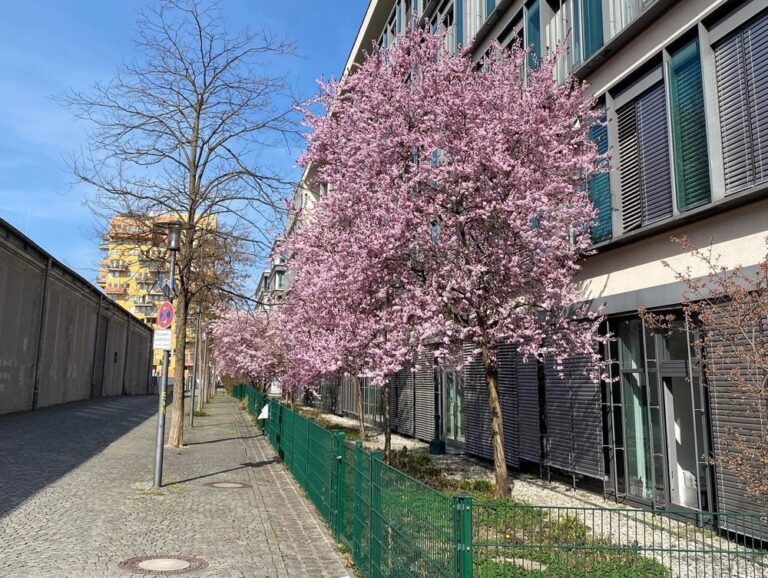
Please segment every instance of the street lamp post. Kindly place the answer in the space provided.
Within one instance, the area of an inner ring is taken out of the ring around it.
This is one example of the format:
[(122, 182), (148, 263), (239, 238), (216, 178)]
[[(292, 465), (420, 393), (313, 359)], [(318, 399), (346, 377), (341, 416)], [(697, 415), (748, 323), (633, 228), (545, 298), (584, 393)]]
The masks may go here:
[[(192, 378), (189, 423), (190, 427), (193, 427), (193, 421), (195, 409), (195, 391), (197, 384), (197, 375), (198, 353), (199, 348), (200, 326), (201, 309), (199, 303), (196, 307), (196, 318), (195, 341), (193, 356)], [(201, 392), (201, 398), (202, 396), (202, 390)]]
[[(153, 487), (158, 488), (162, 486), (162, 475), (164, 442), (165, 418), (167, 403), (168, 374), (170, 350), (163, 350), (162, 372), (159, 395), (159, 406), (156, 437), (155, 462), (154, 466)], [(180, 247), (181, 222), (169, 222), (167, 223), (158, 223), (157, 226), (168, 230), (167, 239), (167, 248), (170, 253), (170, 267), (169, 284), (171, 301), (175, 290), (175, 274), (176, 254)]]

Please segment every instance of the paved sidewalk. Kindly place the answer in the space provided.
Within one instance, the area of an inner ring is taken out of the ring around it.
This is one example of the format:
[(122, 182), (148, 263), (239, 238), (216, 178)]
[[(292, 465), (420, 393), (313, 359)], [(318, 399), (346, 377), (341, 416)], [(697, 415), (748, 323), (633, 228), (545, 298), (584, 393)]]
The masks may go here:
[[(338, 578), (350, 575), (328, 531), (283, 466), (275, 461), (274, 453), (264, 437), (239, 410), (236, 401), (222, 394), (205, 408), (209, 415), (196, 419), (196, 427), (184, 434), (188, 445), (179, 451), (166, 448), (164, 480), (167, 485), (160, 491), (145, 488), (152, 478), (157, 397), (126, 397), (80, 403), (0, 418), (0, 577), (27, 578), (88, 578), (140, 576), (119, 568), (119, 562), (137, 556), (160, 555), (202, 556), (209, 567), (184, 575), (196, 578), (321, 577)], [(228, 489), (212, 488), (203, 484), (222, 481), (246, 483), (248, 488)]]

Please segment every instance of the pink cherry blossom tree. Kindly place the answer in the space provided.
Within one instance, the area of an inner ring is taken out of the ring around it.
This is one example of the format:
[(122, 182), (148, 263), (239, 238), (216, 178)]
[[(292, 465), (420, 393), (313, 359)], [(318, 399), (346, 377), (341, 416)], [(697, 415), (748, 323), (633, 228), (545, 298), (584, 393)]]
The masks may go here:
[(280, 335), (276, 330), (275, 315), (261, 310), (252, 311), (231, 309), (225, 312), (210, 324), (209, 334), (212, 341), (211, 350), (219, 374), (224, 377), (247, 380), (251, 384), (264, 391), (271, 382), (280, 377), (285, 370), (285, 351)]
[(405, 36), (390, 50), (374, 50), (357, 70), (340, 81), (323, 85), (323, 114), (306, 113), (312, 130), (304, 161), (317, 167), (317, 180), (330, 186), (308, 225), (292, 240), (294, 287), (286, 307), (287, 318), (307, 335), (303, 354), (320, 373), (341, 369), (354, 373), (367, 372), (379, 380), (403, 367), (411, 349), (437, 343), (435, 355), (442, 362), (457, 355), (463, 343), (469, 343), (484, 365), (491, 418), (497, 492), (505, 496), (509, 490), (503, 440), (504, 432), (498, 390), (497, 342), (511, 342), (527, 356), (554, 359), (559, 366), (571, 355), (594, 355), (598, 318), (581, 306), (582, 296), (574, 283), (579, 258), (589, 250), (589, 227), (596, 214), (583, 185), (601, 161), (587, 133), (600, 117), (582, 85), (573, 79), (558, 85), (554, 80), (554, 54), (528, 69), (528, 52), (517, 45), (508, 50), (493, 48), (479, 66), (467, 52), (454, 55), (445, 52), (443, 38), (418, 29)]

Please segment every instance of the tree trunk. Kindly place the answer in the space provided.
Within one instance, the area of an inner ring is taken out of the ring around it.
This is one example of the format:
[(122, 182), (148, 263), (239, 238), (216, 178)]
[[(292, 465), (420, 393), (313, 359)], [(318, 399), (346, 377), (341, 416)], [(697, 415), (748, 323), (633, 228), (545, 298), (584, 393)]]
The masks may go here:
[(390, 397), (390, 379), (387, 379), (382, 386), (382, 399), (384, 423), (384, 444), (383, 455), (385, 463), (391, 463), (391, 422), (390, 405), (389, 401)]
[(184, 389), (186, 336), (187, 324), (186, 311), (187, 305), (185, 292), (181, 290), (175, 307), (175, 337), (176, 341), (174, 353), (175, 357), (174, 369), (173, 404), (170, 427), (168, 438), (168, 446), (180, 448), (183, 444), (184, 410)]
[(485, 373), (491, 422), (492, 441), (494, 460), (494, 468), (497, 496), (504, 497), (509, 496), (509, 481), (505, 457), (503, 424), (498, 387), (498, 367), (490, 362), (487, 349), (484, 348), (482, 356)]
[(364, 442), (366, 438), (364, 415), (363, 394), (362, 381), (359, 376), (355, 375), (354, 378), (357, 401), (357, 409), (360, 439)]

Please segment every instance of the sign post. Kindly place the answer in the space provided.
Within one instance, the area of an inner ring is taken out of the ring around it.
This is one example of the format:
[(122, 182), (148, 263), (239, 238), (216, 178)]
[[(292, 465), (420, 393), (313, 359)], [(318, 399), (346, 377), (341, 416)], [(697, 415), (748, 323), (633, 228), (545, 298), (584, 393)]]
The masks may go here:
[[(155, 459), (153, 481), (153, 487), (158, 488), (162, 486), (162, 475), (164, 442), (165, 420), (167, 402), (168, 370), (172, 338), (170, 328), (174, 318), (174, 310), (172, 304), (167, 301), (160, 305), (158, 310), (157, 323), (161, 330), (155, 330), (153, 344), (154, 349), (163, 349), (162, 372), (159, 395), (159, 408), (156, 437)], [(172, 296), (174, 291), (175, 279), (176, 253), (180, 247), (180, 223), (167, 223), (168, 230), (167, 245), (170, 255), (170, 270), (169, 283)]]

